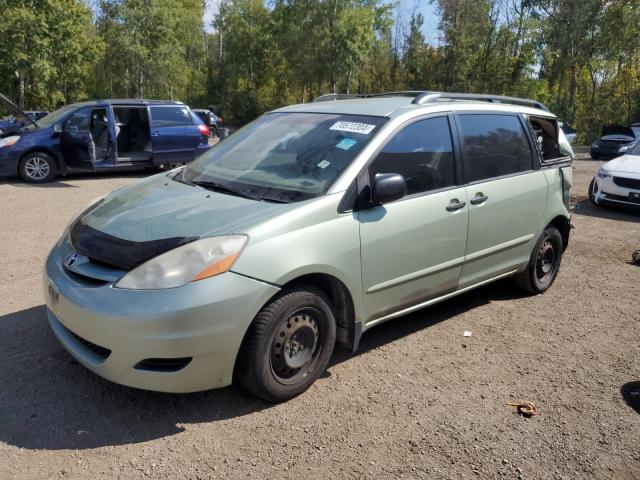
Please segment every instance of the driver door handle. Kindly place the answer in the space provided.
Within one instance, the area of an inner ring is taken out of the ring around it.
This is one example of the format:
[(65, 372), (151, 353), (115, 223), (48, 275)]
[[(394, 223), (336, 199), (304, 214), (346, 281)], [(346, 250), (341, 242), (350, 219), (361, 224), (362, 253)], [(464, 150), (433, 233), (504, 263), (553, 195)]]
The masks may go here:
[(488, 198), (488, 196), (484, 195), (480, 192), (478, 193), (477, 193), (475, 197), (470, 200), (471, 205), (479, 205), (485, 202)]
[(466, 206), (466, 202), (462, 202), (457, 199), (452, 199), (450, 203), (446, 208), (447, 211), (452, 212), (459, 210), (465, 207)]

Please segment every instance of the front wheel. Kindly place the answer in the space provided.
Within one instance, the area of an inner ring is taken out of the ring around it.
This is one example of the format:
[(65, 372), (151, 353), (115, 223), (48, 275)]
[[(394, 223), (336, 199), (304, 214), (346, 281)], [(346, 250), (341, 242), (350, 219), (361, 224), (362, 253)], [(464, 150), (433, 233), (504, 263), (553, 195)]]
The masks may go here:
[(19, 166), (19, 173), (24, 180), (30, 183), (44, 183), (53, 180), (56, 174), (56, 165), (54, 159), (48, 154), (41, 152), (34, 152), (24, 156), (21, 160)]
[(532, 252), (526, 269), (514, 277), (516, 284), (522, 288), (532, 293), (537, 294), (543, 293), (550, 288), (558, 274), (562, 256), (563, 248), (563, 242), (562, 237), (557, 228), (549, 225), (544, 231), (536, 243)]
[(301, 286), (293, 290), (285, 291), (269, 303), (258, 313), (244, 339), (236, 361), (235, 376), (241, 385), (255, 395), (269, 402), (281, 402), (292, 398), (304, 392), (326, 369), (334, 348), (336, 333), (336, 323), (331, 302), (323, 292), (312, 286)]
[(591, 182), (589, 186), (588, 197), (590, 202), (595, 205), (598, 205), (595, 194), (595, 189), (596, 181), (594, 177)]

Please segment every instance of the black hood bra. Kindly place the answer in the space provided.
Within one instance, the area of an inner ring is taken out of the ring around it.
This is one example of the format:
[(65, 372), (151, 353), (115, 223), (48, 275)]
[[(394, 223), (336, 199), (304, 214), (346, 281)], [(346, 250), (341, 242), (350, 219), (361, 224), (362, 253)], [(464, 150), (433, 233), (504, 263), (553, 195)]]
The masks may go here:
[(105, 233), (88, 226), (79, 219), (75, 222), (70, 231), (71, 244), (81, 254), (93, 260), (119, 269), (130, 270), (150, 259), (175, 248), (198, 239), (200, 237), (174, 237), (148, 241), (138, 242), (122, 239)]

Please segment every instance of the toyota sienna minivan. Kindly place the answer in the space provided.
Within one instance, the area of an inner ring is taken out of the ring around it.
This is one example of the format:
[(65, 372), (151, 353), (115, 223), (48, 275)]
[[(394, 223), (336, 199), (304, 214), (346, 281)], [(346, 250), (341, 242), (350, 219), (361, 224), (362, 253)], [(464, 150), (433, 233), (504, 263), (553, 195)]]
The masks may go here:
[(62, 345), (85, 367), (116, 383), (157, 391), (190, 392), (227, 386), (235, 381), (263, 399), (277, 403), (304, 392), (326, 369), (336, 343), (355, 351), (363, 334), (374, 326), (508, 276), (531, 293), (543, 293), (554, 283), (570, 235), (569, 193), (573, 153), (553, 114), (536, 101), (483, 95), (403, 92), (371, 96), (326, 96), (314, 103), (287, 107), (263, 115), (185, 167), (145, 178), (96, 200), (72, 221), (46, 260), (44, 286), (49, 324)]

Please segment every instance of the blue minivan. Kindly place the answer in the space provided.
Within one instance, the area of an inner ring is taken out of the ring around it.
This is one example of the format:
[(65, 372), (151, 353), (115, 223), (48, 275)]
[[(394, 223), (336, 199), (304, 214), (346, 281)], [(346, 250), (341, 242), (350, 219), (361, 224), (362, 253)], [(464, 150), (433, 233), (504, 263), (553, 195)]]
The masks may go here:
[(180, 102), (155, 100), (99, 100), (67, 105), (38, 120), (34, 121), (6, 97), (0, 93), (0, 105), (27, 126), (0, 135), (0, 176), (12, 176), (18, 174), (25, 180), (32, 183), (43, 183), (51, 180), (58, 174), (126, 169), (139, 169), (188, 163), (210, 148), (208, 128), (188, 106)]

